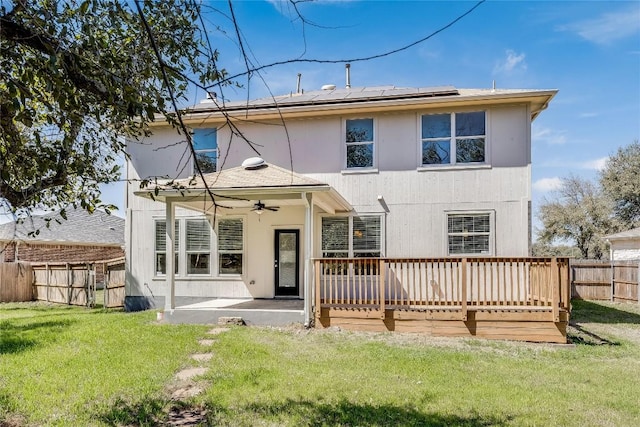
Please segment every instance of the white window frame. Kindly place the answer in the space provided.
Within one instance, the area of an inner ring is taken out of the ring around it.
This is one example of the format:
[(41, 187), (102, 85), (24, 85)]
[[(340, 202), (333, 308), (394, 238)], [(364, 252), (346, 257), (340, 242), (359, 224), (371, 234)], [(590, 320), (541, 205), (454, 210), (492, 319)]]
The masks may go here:
[[(184, 265), (186, 276), (206, 276), (208, 277), (212, 275), (212, 260), (214, 252), (212, 246), (212, 232), (211, 225), (207, 218), (202, 217), (200, 218), (185, 218), (183, 227), (185, 236), (184, 255), (185, 260)], [(206, 224), (209, 232), (208, 241), (208, 246), (207, 250), (202, 249), (200, 250), (189, 249), (189, 222), (201, 222)], [(191, 266), (191, 255), (208, 255), (209, 259), (208, 266), (208, 272), (204, 273), (193, 273), (189, 271)]]
[[(196, 157), (198, 154), (202, 154), (207, 155), (212, 152), (214, 157), (216, 166), (214, 171), (203, 171), (203, 173), (207, 173), (216, 172), (220, 169), (218, 168), (219, 152), (219, 147), (217, 139), (217, 128), (195, 128), (191, 130), (191, 135), (194, 146), (194, 150)], [(195, 130), (202, 131), (209, 131), (214, 133), (216, 142), (216, 148), (212, 148), (198, 149), (195, 144)], [(192, 159), (192, 174), (197, 174), (197, 169), (195, 163), (196, 159)]]
[[(377, 151), (377, 145), (378, 131), (376, 118), (371, 116), (367, 117), (354, 117), (344, 118), (342, 121), (341, 140), (343, 156), (343, 173), (368, 173), (377, 171), (378, 158)], [(371, 141), (353, 142), (347, 142), (347, 122), (355, 120), (372, 120), (372, 126), (373, 138)], [(372, 145), (372, 162), (371, 166), (353, 167), (348, 167), (348, 147), (359, 145)]]
[[(447, 111), (437, 111), (421, 113), (417, 115), (418, 155), (418, 170), (426, 170), (436, 168), (481, 168), (490, 166), (490, 135), (489, 122), (490, 114), (489, 110), (483, 109), (475, 110)], [(482, 111), (485, 116), (485, 131), (484, 135), (465, 136), (457, 136), (455, 132), (456, 128), (456, 114), (477, 113)], [(422, 138), (422, 117), (430, 115), (444, 115), (446, 114), (450, 116), (450, 137)], [(457, 162), (457, 146), (458, 140), (469, 139), (484, 138), (484, 162)], [(424, 164), (422, 160), (423, 158), (423, 143), (431, 141), (434, 142), (448, 140), (450, 145), (450, 162), (439, 164)]]
[[(453, 256), (457, 257), (464, 256), (472, 256), (476, 257), (493, 256), (495, 253), (495, 241), (496, 237), (495, 214), (495, 210), (473, 210), (471, 211), (446, 211), (444, 217), (444, 247), (445, 253), (449, 256)], [(452, 235), (461, 236), (488, 235), (488, 253), (476, 253), (472, 252), (464, 253), (452, 253), (450, 249), (449, 238)], [(483, 232), (451, 233), (449, 230), (449, 218), (452, 216), (489, 216), (489, 232)]]
[[(325, 252), (330, 253), (328, 252), (334, 253), (347, 252), (347, 258), (356, 258), (355, 253), (360, 252), (366, 252), (364, 251), (354, 251), (353, 239), (354, 235), (354, 229), (353, 224), (354, 218), (371, 217), (378, 217), (380, 222), (379, 249), (379, 257), (384, 258), (385, 238), (385, 215), (380, 213), (358, 213), (360, 214), (336, 215), (321, 215), (319, 223), (320, 228), (319, 251), (320, 254), (323, 258)], [(322, 245), (322, 225), (324, 218), (347, 218), (348, 224), (347, 239), (348, 237), (348, 251), (325, 251)], [(373, 251), (365, 251), (369, 253)]]
[[(215, 232), (215, 275), (218, 277), (239, 277), (244, 276), (247, 268), (247, 222), (245, 216), (227, 216), (223, 217), (218, 217)], [(219, 234), (219, 226), (221, 221), (225, 221), (227, 220), (240, 220), (242, 225), (242, 248), (240, 251), (236, 250), (226, 250), (221, 253), (236, 254), (242, 254), (242, 265), (240, 273), (220, 273), (220, 254), (218, 234)]]
[[(159, 271), (157, 267), (158, 263), (158, 254), (165, 254), (165, 271), (166, 269), (166, 256), (167, 252), (166, 243), (166, 218), (153, 218), (153, 225), (154, 246), (153, 267), (154, 277), (166, 277), (166, 271), (163, 273)], [(177, 277), (180, 273), (180, 268), (183, 264), (180, 260), (180, 252), (181, 244), (180, 239), (182, 227), (179, 219), (174, 219), (174, 254), (177, 259), (177, 264), (174, 265), (175, 273)], [(165, 247), (163, 251), (158, 250), (158, 245), (157, 224), (164, 223), (165, 225), (165, 231), (160, 238), (164, 243)]]

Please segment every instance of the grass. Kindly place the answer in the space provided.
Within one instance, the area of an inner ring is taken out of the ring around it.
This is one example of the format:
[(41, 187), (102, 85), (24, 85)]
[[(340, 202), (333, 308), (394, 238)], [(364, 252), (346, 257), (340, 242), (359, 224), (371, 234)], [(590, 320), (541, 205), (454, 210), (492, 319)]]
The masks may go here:
[(215, 338), (208, 373), (198, 381), (205, 386), (203, 394), (182, 402), (170, 402), (165, 389), (178, 369), (194, 363), (187, 354), (202, 351), (195, 342), (207, 329), (200, 326), (168, 326), (155, 324), (153, 312), (132, 314), (111, 311), (44, 307), (31, 304), (0, 305), (0, 359), (0, 422), (42, 425), (155, 425), (164, 420), (170, 407), (206, 408), (207, 425), (248, 426), (346, 426), (545, 425), (580, 426), (589, 425), (636, 426), (640, 417), (640, 375), (640, 305), (575, 301), (570, 334), (576, 346), (563, 346), (462, 339), (432, 338), (408, 334), (377, 334), (306, 330), (295, 328), (236, 328)]
[[(171, 326), (153, 324), (154, 312), (128, 314), (111, 310), (91, 310), (82, 308), (29, 303), (25, 304), (0, 304), (0, 423), (12, 424), (61, 425), (116, 425), (121, 421), (128, 423), (143, 423), (162, 413), (165, 402), (161, 391), (178, 369), (188, 361), (188, 355), (198, 347), (197, 340), (207, 328), (202, 326)], [(122, 406), (137, 406), (136, 414), (121, 411)]]

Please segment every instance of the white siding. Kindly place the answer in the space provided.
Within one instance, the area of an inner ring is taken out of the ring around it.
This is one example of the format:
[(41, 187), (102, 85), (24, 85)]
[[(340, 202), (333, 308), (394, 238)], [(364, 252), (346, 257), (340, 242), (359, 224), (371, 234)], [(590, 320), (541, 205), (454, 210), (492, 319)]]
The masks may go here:
[[(474, 167), (417, 168), (420, 160), (419, 119), (424, 110), (375, 116), (375, 148), (378, 160), (377, 171), (359, 174), (343, 173), (345, 152), (343, 137), (344, 119), (363, 116), (335, 117), (288, 121), (286, 130), (280, 123), (240, 123), (244, 136), (262, 147), (257, 147), (266, 161), (302, 173), (331, 185), (354, 206), (355, 213), (383, 213), (385, 222), (384, 255), (391, 257), (428, 257), (445, 256), (447, 252), (447, 212), (458, 211), (491, 212), (494, 219), (493, 242), (496, 256), (525, 256), (529, 254), (530, 156), (530, 113), (526, 105), (487, 109), (488, 164)], [(190, 159), (183, 137), (169, 127), (157, 129), (154, 136), (128, 145), (132, 160), (128, 162), (127, 178), (134, 180), (128, 186), (127, 204), (130, 232), (127, 253), (130, 271), (128, 295), (165, 295), (164, 279), (154, 278), (153, 218), (164, 218), (165, 205), (132, 195), (138, 187), (137, 179), (153, 176), (187, 176), (191, 172)], [(271, 298), (274, 293), (274, 228), (299, 229), (303, 249), (304, 206), (286, 206), (276, 213), (268, 212), (259, 217), (247, 210), (234, 209), (232, 213), (245, 215), (245, 273), (241, 278), (223, 279), (213, 277), (205, 279), (181, 278), (176, 279), (176, 295), (186, 296)], [(229, 128), (219, 129), (220, 164), (224, 168), (236, 167), (245, 159), (256, 155), (241, 138), (230, 136)], [(390, 211), (386, 213), (377, 196), (382, 196)], [(319, 254), (320, 239), (316, 237), (315, 254)], [(316, 236), (319, 236), (319, 217), (316, 213)], [(178, 209), (178, 216), (194, 215)]]

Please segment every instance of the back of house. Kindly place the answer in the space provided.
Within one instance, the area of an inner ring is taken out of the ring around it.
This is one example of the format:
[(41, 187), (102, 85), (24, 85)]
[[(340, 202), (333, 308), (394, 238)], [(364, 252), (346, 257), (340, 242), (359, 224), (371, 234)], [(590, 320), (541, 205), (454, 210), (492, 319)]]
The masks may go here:
[[(531, 123), (556, 94), (555, 90), (458, 89), (450, 86), (419, 88), (375, 87), (337, 89), (330, 85), (326, 89), (246, 102), (225, 102), (211, 97), (183, 114), (192, 138), (163, 122), (153, 127), (151, 137), (128, 142), (127, 243), (127, 299), (129, 308), (174, 306), (177, 301), (195, 302), (213, 298), (267, 298), (290, 297), (311, 300), (312, 258), (401, 258), (467, 256), (529, 256), (531, 236)], [(198, 173), (192, 154), (198, 159), (204, 177), (190, 178)]]

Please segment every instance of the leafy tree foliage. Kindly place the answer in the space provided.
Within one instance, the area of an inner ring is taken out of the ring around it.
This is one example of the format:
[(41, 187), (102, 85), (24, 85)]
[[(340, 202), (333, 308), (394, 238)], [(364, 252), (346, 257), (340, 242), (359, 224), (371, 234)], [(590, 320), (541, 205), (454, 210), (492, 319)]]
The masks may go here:
[(582, 257), (601, 259), (606, 252), (606, 243), (601, 237), (617, 230), (617, 223), (612, 214), (612, 204), (593, 182), (574, 176), (562, 180), (562, 185), (552, 200), (544, 200), (539, 212), (539, 216), (544, 228), (538, 233), (539, 241), (544, 244), (573, 242), (580, 251)]
[(581, 257), (581, 253), (576, 247), (567, 245), (561, 245), (545, 243), (538, 241), (532, 244), (532, 256), (541, 257), (574, 257), (579, 258)]
[[(123, 137), (137, 137), (148, 133), (148, 126), (158, 112), (171, 121), (171, 103), (158, 60), (134, 3), (115, 0), (13, 0), (0, 3), (0, 197), (17, 213), (39, 208), (79, 205), (89, 211), (105, 206), (99, 198), (99, 184), (119, 179), (119, 171), (115, 160), (124, 153)], [(163, 0), (144, 1), (141, 7), (152, 32), (161, 58), (166, 65), (166, 77), (177, 98), (186, 98), (190, 75), (206, 85), (225, 75), (215, 67), (216, 51), (207, 56), (199, 24), (199, 6), (195, 1)]]
[(637, 140), (628, 146), (619, 148), (616, 154), (610, 157), (600, 175), (600, 183), (604, 191), (614, 202), (614, 213), (624, 225), (626, 229), (640, 226), (640, 144)]

